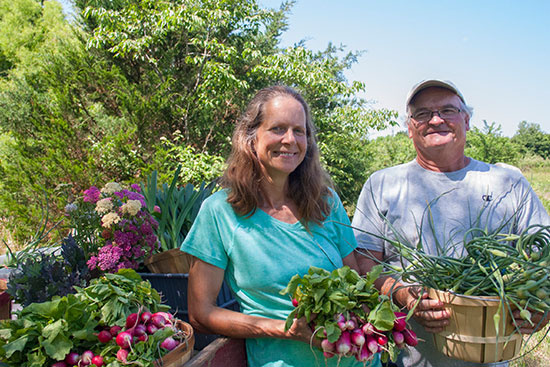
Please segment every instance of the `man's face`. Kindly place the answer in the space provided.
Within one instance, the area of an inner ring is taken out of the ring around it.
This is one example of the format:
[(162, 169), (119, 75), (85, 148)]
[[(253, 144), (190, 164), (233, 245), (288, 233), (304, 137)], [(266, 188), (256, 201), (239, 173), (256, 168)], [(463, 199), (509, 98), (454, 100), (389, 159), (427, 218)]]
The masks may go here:
[(442, 118), (438, 113), (433, 113), (431, 119), (426, 122), (421, 122), (411, 118), (408, 125), (408, 133), (414, 144), (420, 159), (426, 159), (432, 161), (438, 161), (443, 157), (451, 159), (463, 158), (466, 139), (466, 133), (469, 129), (469, 119), (467, 114), (463, 110), (460, 98), (452, 92), (444, 88), (436, 87), (431, 87), (423, 90), (417, 94), (411, 107), (410, 112), (413, 116), (422, 111), (432, 111), (451, 110), (455, 108), (461, 111), (454, 116)]

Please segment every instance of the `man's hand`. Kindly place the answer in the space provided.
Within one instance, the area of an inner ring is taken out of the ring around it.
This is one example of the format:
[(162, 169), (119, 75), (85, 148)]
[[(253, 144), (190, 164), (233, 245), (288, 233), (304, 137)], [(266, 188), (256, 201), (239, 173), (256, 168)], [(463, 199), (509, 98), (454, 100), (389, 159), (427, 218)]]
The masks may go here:
[(407, 289), (409, 296), (406, 305), (409, 310), (413, 308), (418, 300), (413, 316), (416, 321), (424, 327), (427, 332), (436, 333), (443, 331), (445, 327), (449, 324), (450, 312), (444, 308), (444, 303), (438, 300), (429, 298), (427, 292), (422, 293), (420, 287), (408, 287)]
[(531, 334), (538, 331), (542, 329), (547, 325), (550, 320), (550, 312), (544, 313), (534, 311), (530, 311), (531, 313), (531, 323), (528, 321), (523, 319), (520, 315), (521, 310), (514, 310), (513, 313), (515, 325), (518, 325), (520, 329), (518, 330), (523, 334)]

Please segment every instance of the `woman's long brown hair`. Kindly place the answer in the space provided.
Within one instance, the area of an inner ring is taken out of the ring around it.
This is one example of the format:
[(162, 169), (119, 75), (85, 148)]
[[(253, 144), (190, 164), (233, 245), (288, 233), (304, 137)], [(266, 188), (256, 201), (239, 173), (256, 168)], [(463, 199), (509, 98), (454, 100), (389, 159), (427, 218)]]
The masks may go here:
[(228, 201), (239, 215), (252, 215), (259, 206), (263, 203), (262, 182), (265, 178), (259, 161), (254, 148), (258, 128), (263, 121), (264, 107), (267, 102), (276, 97), (283, 96), (289, 96), (297, 100), (303, 107), (306, 117), (307, 150), (303, 161), (289, 176), (289, 196), (297, 206), (301, 222), (307, 229), (310, 222), (319, 224), (326, 219), (330, 212), (330, 208), (327, 199), (331, 192), (328, 187), (333, 186), (328, 175), (321, 166), (315, 135), (315, 127), (311, 119), (308, 105), (300, 94), (292, 88), (285, 86), (272, 86), (258, 91), (248, 105), (247, 109), (237, 124), (233, 134), (232, 143), (232, 151), (227, 162), (227, 168), (220, 182), (222, 186), (228, 190)]

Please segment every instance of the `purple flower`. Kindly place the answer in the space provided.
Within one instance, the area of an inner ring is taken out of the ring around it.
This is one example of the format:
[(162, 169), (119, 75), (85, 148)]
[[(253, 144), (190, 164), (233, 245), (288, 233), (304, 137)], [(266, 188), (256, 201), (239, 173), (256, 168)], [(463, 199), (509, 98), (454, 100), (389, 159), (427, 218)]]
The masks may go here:
[(141, 188), (139, 184), (132, 184), (131, 187), (135, 192), (139, 193), (141, 192)]
[(87, 261), (87, 265), (90, 270), (92, 270), (96, 268), (98, 264), (98, 258), (95, 256), (91, 256), (89, 260)]
[(99, 250), (98, 257), (98, 267), (104, 271), (108, 271), (112, 272), (117, 270), (117, 265), (120, 261), (123, 252), (120, 247), (109, 244), (104, 246)]
[(99, 199), (101, 194), (100, 190), (96, 187), (92, 185), (89, 189), (84, 191), (84, 199), (82, 199), (86, 202), (96, 203)]

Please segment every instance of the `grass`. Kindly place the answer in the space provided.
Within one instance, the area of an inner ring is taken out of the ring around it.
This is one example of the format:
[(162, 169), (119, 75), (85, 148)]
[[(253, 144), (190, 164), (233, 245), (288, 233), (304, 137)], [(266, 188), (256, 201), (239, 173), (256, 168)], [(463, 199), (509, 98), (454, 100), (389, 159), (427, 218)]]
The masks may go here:
[[(550, 213), (550, 161), (545, 162), (535, 161), (535, 165), (530, 159), (519, 165), (524, 175), (531, 184), (538, 197), (540, 198), (548, 213)], [(526, 347), (526, 352), (537, 346), (534, 350), (518, 360), (511, 362), (510, 367), (531, 367), (550, 366), (550, 337), (544, 338), (545, 332), (544, 330), (535, 334), (529, 341)]]

